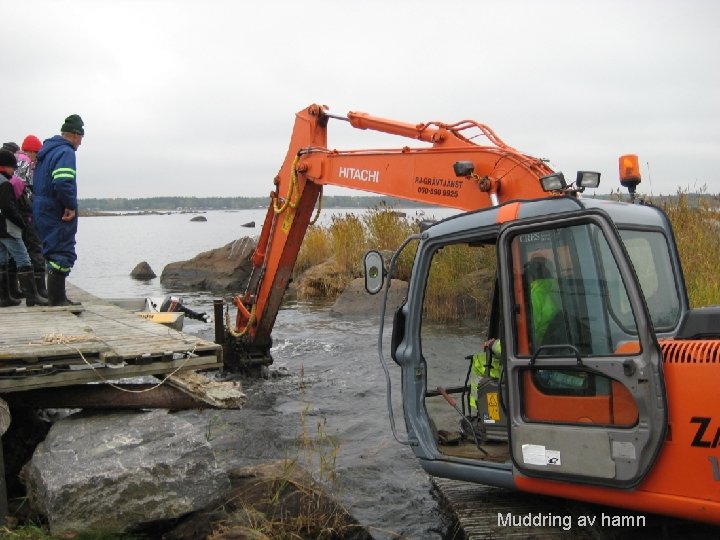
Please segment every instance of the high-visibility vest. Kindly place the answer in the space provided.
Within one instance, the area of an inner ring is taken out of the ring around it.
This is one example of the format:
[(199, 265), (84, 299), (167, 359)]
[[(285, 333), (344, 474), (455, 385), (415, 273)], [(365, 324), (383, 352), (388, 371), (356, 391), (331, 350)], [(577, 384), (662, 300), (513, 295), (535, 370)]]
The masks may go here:
[[(530, 285), (530, 300), (532, 308), (532, 318), (535, 338), (539, 344), (542, 340), (555, 316), (561, 309), (557, 279), (535, 279)], [(477, 391), (479, 380), (485, 376), (499, 380), (501, 373), (501, 358), (502, 347), (500, 339), (495, 339), (491, 348), (492, 359), (490, 366), (490, 374), (486, 373), (486, 357), (484, 352), (473, 354), (472, 361), (471, 393), (469, 399), (470, 407), (477, 409)]]
[(472, 358), (472, 374), (470, 382), (471, 391), (469, 398), (469, 403), (471, 408), (477, 409), (477, 400), (478, 384), (480, 380), (485, 377), (489, 377), (495, 379), (499, 379), (501, 374), (501, 364), (500, 360), (501, 348), (501, 343), (499, 339), (495, 339), (491, 347), (491, 354), (490, 373), (486, 374), (487, 368), (487, 361), (485, 352), (474, 354)]
[(555, 316), (561, 309), (557, 279), (536, 279), (530, 285), (530, 298), (532, 310), (532, 319), (534, 335), (536, 344), (542, 344), (545, 335), (549, 327)]

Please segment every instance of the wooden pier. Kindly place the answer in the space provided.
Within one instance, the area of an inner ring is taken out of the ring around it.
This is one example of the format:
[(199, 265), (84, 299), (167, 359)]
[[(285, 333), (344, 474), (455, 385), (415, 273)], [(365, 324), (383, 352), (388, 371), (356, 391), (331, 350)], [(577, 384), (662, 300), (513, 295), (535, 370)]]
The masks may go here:
[(68, 283), (68, 295), (75, 300), (81, 301), (83, 305), (58, 307), (22, 306), (0, 308), (0, 394), (57, 386), (65, 386), (148, 375), (160, 375), (182, 370), (220, 368), (222, 364), (222, 350), (219, 345), (169, 328), (144, 319), (129, 311), (93, 296)]

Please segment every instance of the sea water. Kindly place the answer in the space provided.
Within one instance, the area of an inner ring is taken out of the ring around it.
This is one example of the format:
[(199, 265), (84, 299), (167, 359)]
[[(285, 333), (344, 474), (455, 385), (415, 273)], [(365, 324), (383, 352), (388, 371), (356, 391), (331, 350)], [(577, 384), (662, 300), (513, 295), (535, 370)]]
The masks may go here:
[[(292, 303), (281, 308), (273, 332), (273, 370), (287, 376), (242, 384), (249, 399), (244, 409), (235, 411), (184, 411), (179, 413), (207, 433), (220, 465), (228, 469), (283, 458), (295, 459), (305, 451), (298, 443), (303, 434), (316, 439), (321, 436), (337, 445), (332, 491), (349, 512), (370, 529), (374, 538), (441, 538), (443, 528), (441, 514), (429, 478), (419, 466), (410, 448), (398, 444), (391, 434), (386, 403), (385, 381), (376, 350), (379, 313), (347, 319), (331, 315), (328, 304)], [(257, 236), (264, 220), (265, 209), (254, 210), (91, 217), (81, 217), (77, 238), (78, 261), (69, 278), (72, 283), (101, 298), (161, 296), (168, 293), (160, 283), (160, 274), (167, 263), (190, 259), (204, 251), (214, 249), (246, 236)], [(183, 291), (183, 300), (193, 309), (212, 313), (213, 294), (203, 291)], [(186, 319), (185, 331), (213, 340), (213, 325)], [(159, 277), (146, 281), (135, 280), (128, 274), (142, 260), (147, 262)], [(395, 379), (395, 414), (401, 424), (399, 368), (392, 373)], [(332, 216), (355, 213), (359, 210), (323, 210), (319, 224), (329, 224)], [(456, 212), (444, 209), (423, 212), (423, 217), (443, 218)], [(326, 460), (336, 451), (326, 444)], [(190, 221), (197, 215), (205, 216), (208, 221)], [(417, 210), (403, 210), (409, 217), (415, 217)], [(241, 226), (255, 221), (254, 229)]]

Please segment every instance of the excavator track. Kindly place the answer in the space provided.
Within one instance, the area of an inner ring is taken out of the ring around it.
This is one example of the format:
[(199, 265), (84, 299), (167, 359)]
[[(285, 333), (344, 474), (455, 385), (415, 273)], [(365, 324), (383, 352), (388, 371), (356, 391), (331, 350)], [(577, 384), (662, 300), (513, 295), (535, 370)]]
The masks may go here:
[[(567, 501), (550, 497), (545, 497), (481, 485), (441, 478), (432, 479), (442, 505), (453, 517), (456, 521), (454, 540), (497, 539), (501, 538), (534, 539), (592, 538), (588, 536), (578, 535), (578, 528), (572, 527), (565, 531), (562, 526), (513, 526), (503, 523), (502, 519), (509, 515), (519, 518), (528, 514), (548, 516), (547, 522), (553, 515), (559, 519), (568, 514)], [(573, 523), (577, 523), (577, 519), (573, 516)]]
[[(431, 478), (442, 508), (452, 517), (453, 526), (446, 540), (526, 539), (631, 540), (652, 540), (682, 538), (686, 540), (701, 540), (720, 537), (720, 528), (707, 524), (652, 514), (643, 514), (621, 509), (564, 499), (509, 490), (442, 478)], [(545, 525), (513, 525), (507, 521), (508, 514), (518, 520), (528, 515), (538, 520), (545, 518)], [(581, 524), (589, 518), (595, 518), (595, 524)], [(552, 524), (553, 517), (556, 523)]]

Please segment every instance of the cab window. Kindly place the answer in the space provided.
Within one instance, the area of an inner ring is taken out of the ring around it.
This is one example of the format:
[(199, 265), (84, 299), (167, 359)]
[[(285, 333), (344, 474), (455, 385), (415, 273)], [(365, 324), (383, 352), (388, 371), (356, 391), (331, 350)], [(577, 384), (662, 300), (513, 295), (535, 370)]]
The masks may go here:
[(596, 226), (588, 224), (518, 235), (512, 242), (512, 267), (514, 287), (516, 339), (515, 346), (518, 356), (531, 356), (537, 353), (547, 356), (567, 356), (575, 351), (584, 356), (612, 356), (623, 345), (623, 354), (630, 352), (625, 343), (637, 343), (637, 329), (627, 293), (618, 268), (605, 239)]
[[(680, 300), (670, 257), (670, 251), (666, 238), (662, 233), (654, 231), (619, 230), (633, 265), (648, 306), (648, 309), (656, 331), (671, 331), (679, 321), (681, 313)], [(622, 309), (626, 312), (630, 309), (625, 305)]]

